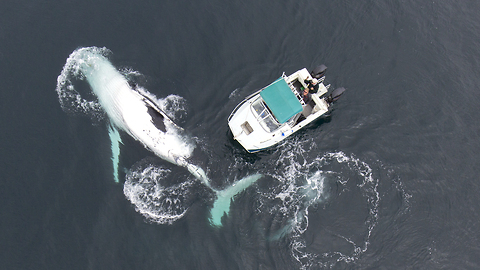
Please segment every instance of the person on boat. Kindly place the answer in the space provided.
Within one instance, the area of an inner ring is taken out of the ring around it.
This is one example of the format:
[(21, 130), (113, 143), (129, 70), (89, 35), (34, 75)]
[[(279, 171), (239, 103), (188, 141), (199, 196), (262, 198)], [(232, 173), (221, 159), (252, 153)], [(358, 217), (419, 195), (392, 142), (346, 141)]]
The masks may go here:
[(302, 97), (305, 104), (307, 104), (312, 100), (310, 90), (309, 92), (309, 88), (305, 88), (303, 92), (303, 93)]
[(318, 80), (314, 78), (310, 79), (306, 79), (303, 81), (307, 84), (307, 88), (311, 94), (313, 93), (317, 93), (319, 87)]

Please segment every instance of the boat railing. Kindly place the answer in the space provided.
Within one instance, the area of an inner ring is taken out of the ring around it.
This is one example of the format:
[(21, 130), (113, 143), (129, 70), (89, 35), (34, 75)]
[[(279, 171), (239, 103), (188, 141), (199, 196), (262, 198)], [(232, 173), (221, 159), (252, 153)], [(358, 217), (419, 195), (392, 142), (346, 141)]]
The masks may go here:
[(292, 91), (296, 96), (297, 98), (300, 102), (302, 106), (305, 106), (306, 105), (303, 99), (300, 95), (300, 94), (296, 89), (292, 82), (287, 84), (289, 85), (289, 86)]

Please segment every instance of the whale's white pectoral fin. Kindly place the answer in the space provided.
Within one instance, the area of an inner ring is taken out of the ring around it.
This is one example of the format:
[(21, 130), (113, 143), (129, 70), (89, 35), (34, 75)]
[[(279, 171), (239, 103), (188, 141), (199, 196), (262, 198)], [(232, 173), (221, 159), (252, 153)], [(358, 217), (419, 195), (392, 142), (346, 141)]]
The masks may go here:
[(115, 182), (118, 183), (119, 181), (119, 175), (118, 170), (119, 164), (120, 148), (120, 144), (122, 144), (121, 138), (119, 133), (117, 129), (111, 125), (109, 127), (109, 136), (111, 141), (112, 157), (111, 157), (113, 164), (113, 174)]
[(262, 174), (255, 174), (243, 178), (235, 183), (231, 186), (223, 190), (217, 192), (217, 198), (214, 203), (210, 211), (210, 223), (215, 226), (221, 226), (222, 224), (221, 220), (224, 215), (228, 215), (230, 208), (230, 204), (234, 197), (234, 196), (243, 191), (262, 177)]

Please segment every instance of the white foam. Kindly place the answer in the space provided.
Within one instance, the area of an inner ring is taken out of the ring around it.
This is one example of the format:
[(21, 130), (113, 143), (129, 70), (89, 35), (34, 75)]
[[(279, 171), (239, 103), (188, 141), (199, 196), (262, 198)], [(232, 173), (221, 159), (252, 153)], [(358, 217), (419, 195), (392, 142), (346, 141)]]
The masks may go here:
[(188, 209), (188, 204), (187, 202), (192, 184), (194, 183), (187, 180), (175, 185), (166, 187), (162, 185), (161, 181), (169, 176), (170, 170), (156, 166), (148, 165), (145, 167), (130, 171), (127, 175), (124, 187), (124, 193), (127, 199), (135, 206), (135, 210), (151, 221), (162, 224), (171, 224), (184, 216)]
[[(302, 269), (307, 269), (313, 267), (333, 267), (337, 262), (342, 261), (348, 263), (355, 261), (368, 250), (372, 233), (378, 222), (378, 211), (380, 196), (378, 189), (379, 180), (373, 177), (373, 171), (369, 165), (352, 155), (347, 155), (342, 152), (327, 153), (319, 156), (312, 161), (308, 161), (309, 150), (304, 150), (303, 144), (291, 143), (284, 145), (285, 149), (277, 160), (275, 166), (285, 168), (283, 172), (276, 171), (269, 175), (279, 181), (279, 185), (264, 193), (261, 199), (266, 208), (259, 209), (259, 213), (269, 213), (278, 217), (276, 222), (282, 226), (269, 236), (270, 240), (274, 241), (284, 237), (290, 241), (291, 254), (300, 264)], [(360, 242), (340, 233), (335, 233), (336, 238), (343, 239), (345, 244), (351, 246), (351, 254), (344, 250), (332, 250), (319, 254), (306, 251), (306, 240), (304, 236), (309, 227), (309, 210), (328, 200), (327, 181), (331, 184), (335, 182), (345, 187), (350, 186), (341, 192), (360, 192), (365, 201), (357, 203), (368, 206), (368, 215), (365, 220), (365, 234)], [(360, 182), (354, 185), (358, 189), (352, 190), (352, 180), (343, 175), (356, 175)], [(278, 213), (283, 213), (279, 218)]]
[[(67, 59), (61, 73), (57, 79), (57, 85), (56, 89), (62, 109), (67, 112), (76, 113), (82, 113), (88, 115), (92, 118), (98, 120), (102, 119), (104, 114), (100, 104), (97, 100), (85, 100), (76, 89), (73, 81), (83, 80), (84, 77), (80, 70), (80, 63), (83, 61), (77, 51), (74, 51)], [(98, 48), (92, 47), (90, 49), (93, 53), (103, 55), (109, 54), (109, 51), (105, 48)]]

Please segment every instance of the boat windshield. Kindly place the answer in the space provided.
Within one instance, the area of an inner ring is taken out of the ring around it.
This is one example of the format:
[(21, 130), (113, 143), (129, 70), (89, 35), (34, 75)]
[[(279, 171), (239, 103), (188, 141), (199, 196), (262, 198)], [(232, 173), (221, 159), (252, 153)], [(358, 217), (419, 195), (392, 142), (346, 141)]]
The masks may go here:
[(266, 105), (262, 99), (263, 98), (259, 98), (252, 104), (252, 108), (254, 112), (257, 116), (257, 120), (267, 132), (271, 132), (274, 131), (279, 128), (280, 125), (273, 116)]

